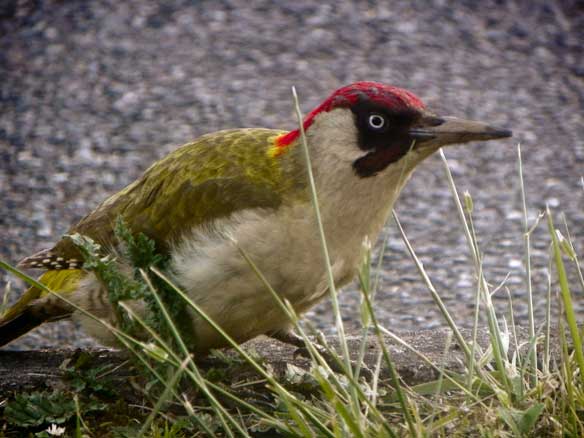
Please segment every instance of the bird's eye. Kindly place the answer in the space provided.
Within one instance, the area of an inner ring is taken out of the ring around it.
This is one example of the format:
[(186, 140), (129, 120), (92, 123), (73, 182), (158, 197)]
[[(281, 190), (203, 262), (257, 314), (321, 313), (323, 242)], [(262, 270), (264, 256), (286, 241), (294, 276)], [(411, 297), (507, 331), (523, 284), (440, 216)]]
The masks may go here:
[(368, 120), (369, 127), (377, 131), (385, 129), (387, 124), (386, 118), (382, 115), (374, 113), (375, 114), (370, 114)]

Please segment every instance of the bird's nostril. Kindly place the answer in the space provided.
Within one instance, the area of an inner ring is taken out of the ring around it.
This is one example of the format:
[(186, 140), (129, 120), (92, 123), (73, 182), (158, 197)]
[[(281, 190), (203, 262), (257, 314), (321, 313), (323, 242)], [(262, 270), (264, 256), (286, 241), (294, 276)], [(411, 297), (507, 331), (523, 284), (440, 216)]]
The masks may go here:
[(434, 126), (439, 126), (445, 123), (445, 119), (435, 116), (424, 117), (424, 125), (427, 126), (436, 127)]

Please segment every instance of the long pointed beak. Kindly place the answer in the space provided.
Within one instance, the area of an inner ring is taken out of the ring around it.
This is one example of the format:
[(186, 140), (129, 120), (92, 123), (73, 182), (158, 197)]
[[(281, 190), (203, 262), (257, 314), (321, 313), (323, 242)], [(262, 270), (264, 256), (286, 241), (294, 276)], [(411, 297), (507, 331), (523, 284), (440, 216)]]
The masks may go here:
[(453, 117), (441, 117), (429, 116), (422, 119), (420, 124), (409, 131), (410, 137), (423, 147), (425, 142), (437, 146), (442, 146), (452, 144), (459, 144), (474, 141), (481, 141), (505, 138), (512, 136), (512, 131), (505, 129), (497, 128), (481, 122), (466, 120)]

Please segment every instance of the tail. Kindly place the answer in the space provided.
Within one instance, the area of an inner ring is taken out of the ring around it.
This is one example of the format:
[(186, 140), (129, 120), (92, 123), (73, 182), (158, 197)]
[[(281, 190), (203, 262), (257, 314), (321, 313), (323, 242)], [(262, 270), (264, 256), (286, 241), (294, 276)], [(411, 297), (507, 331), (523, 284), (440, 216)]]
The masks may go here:
[(0, 320), (0, 348), (14, 340), (41, 324), (41, 322), (34, 321), (22, 314), (17, 317), (8, 321)]
[[(30, 287), (19, 300), (0, 317), (0, 347), (5, 345), (25, 334), (36, 327), (46, 322), (51, 322), (67, 318), (71, 315), (73, 309), (66, 303), (54, 295), (48, 294), (35, 287)], [(40, 277), (39, 281), (53, 291), (60, 294), (72, 293), (76, 290), (79, 280), (86, 276), (82, 270), (60, 270), (58, 271), (48, 271)]]
[(31, 307), (27, 307), (23, 311), (13, 318), (9, 320), (4, 319), (0, 319), (0, 347), (9, 343), (45, 322), (49, 320), (42, 312), (37, 312)]

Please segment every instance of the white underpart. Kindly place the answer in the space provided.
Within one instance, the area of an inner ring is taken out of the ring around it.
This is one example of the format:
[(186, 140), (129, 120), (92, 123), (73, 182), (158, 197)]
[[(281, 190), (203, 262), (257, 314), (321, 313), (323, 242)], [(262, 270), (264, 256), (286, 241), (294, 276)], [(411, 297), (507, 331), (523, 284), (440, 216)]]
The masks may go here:
[[(233, 241), (246, 251), (274, 289), (301, 313), (319, 301), (327, 292), (326, 272), (314, 212), (309, 202), (282, 207), (276, 211), (260, 210), (245, 210), (225, 219), (213, 222), (213, 226), (194, 229), (172, 253), (172, 266), (176, 282), (218, 323), (238, 341), (244, 341), (263, 333), (285, 329), (290, 325), (272, 297), (241, 255)], [(356, 144), (357, 135), (350, 110), (336, 110), (318, 117), (308, 131), (308, 136), (322, 217), (334, 275), (337, 286), (342, 286), (354, 277), (361, 258), (362, 241), (367, 237), (374, 242), (377, 238), (395, 201), (418, 159), (414, 152), (374, 177), (360, 178), (355, 174), (351, 163), (364, 154)], [(223, 340), (205, 323), (194, 317), (194, 324), (201, 349), (225, 345)]]

